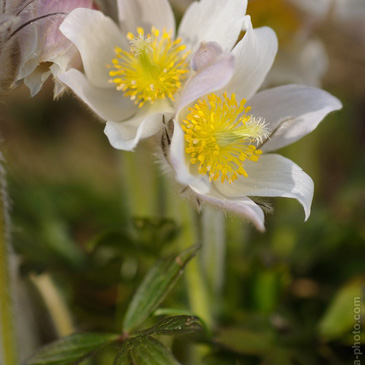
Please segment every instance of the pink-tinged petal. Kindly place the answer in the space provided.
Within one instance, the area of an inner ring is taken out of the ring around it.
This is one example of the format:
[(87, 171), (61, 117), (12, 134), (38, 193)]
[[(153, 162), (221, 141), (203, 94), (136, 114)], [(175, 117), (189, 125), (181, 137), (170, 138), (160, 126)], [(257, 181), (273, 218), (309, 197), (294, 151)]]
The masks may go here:
[(169, 3), (167, 0), (118, 0), (118, 13), (121, 26), (123, 33), (126, 34), (129, 32), (135, 34), (137, 27), (141, 27), (148, 31), (153, 26), (161, 31), (165, 29), (172, 32), (173, 38), (175, 35), (175, 21), (173, 12)]
[(199, 2), (194, 2), (187, 10), (181, 22), (178, 33), (181, 38), (182, 36), (183, 41), (189, 48), (194, 50), (203, 41), (214, 41), (220, 44), (225, 51), (230, 51), (238, 39), (243, 23), (243, 19), (246, 12), (247, 4), (247, 0), (233, 0), (221, 2), (222, 0), (202, 0)]
[(107, 136), (111, 145), (117, 149), (129, 151), (133, 150), (136, 147), (140, 140), (150, 137), (161, 131), (162, 127), (163, 115), (166, 115), (166, 118), (171, 118), (172, 114), (172, 109), (167, 102), (162, 101), (149, 105), (145, 105), (133, 118), (126, 121), (117, 123), (115, 122), (107, 122), (104, 132)]
[(231, 79), (234, 72), (234, 65), (235, 61), (233, 56), (229, 54), (221, 54), (215, 62), (194, 75), (186, 82), (177, 104), (177, 109), (178, 111), (197, 99), (207, 94), (218, 90), (224, 87)]
[(47, 62), (55, 58), (60, 55), (70, 47), (70, 41), (60, 32), (59, 27), (64, 20), (66, 15), (76, 8), (87, 8), (91, 9), (93, 4), (91, 0), (67, 0), (59, 1), (39, 0), (36, 4), (36, 17), (47, 16), (44, 20), (36, 22), (40, 40), (37, 54), (41, 62)]
[(305, 219), (307, 220), (310, 214), (311, 204), (313, 196), (314, 186), (312, 179), (298, 166), (290, 160), (279, 155), (273, 154), (267, 154), (260, 157), (259, 161), (255, 162), (251, 161), (246, 161), (244, 165), (248, 175), (248, 177), (241, 176), (231, 184), (215, 182), (216, 189), (224, 196), (231, 198), (240, 198), (246, 196), (273, 197), (281, 197), (294, 198), (302, 204), (305, 212)]
[(191, 67), (193, 71), (198, 72), (218, 61), (220, 56), (222, 55), (223, 51), (222, 47), (216, 42), (202, 42), (197, 50), (192, 57), (190, 63)]
[(290, 144), (298, 140), (315, 129), (324, 117), (332, 111), (341, 109), (342, 105), (339, 100), (327, 92), (323, 90), (307, 86), (297, 85), (285, 85), (260, 92), (249, 101), (249, 104), (252, 108), (251, 112), (253, 115), (263, 117), (267, 124), (269, 130), (273, 133), (267, 141), (260, 148), (264, 151), (272, 151)]
[(66, 0), (58, 1), (42, 0), (38, 0), (36, 4), (37, 8), (37, 14), (42, 15), (59, 12), (63, 12), (68, 13), (73, 10), (77, 8), (92, 8), (93, 4), (92, 0)]
[(204, 195), (196, 193), (197, 197), (202, 201), (242, 217), (253, 223), (256, 228), (263, 233), (265, 231), (264, 220), (265, 220), (263, 211), (257, 204), (247, 197), (243, 197), (238, 199), (227, 199), (223, 197), (218, 194), (212, 194)]
[(174, 120), (174, 131), (171, 143), (170, 150), (170, 162), (176, 174), (176, 179), (179, 183), (183, 185), (187, 185), (193, 188), (195, 192), (202, 194), (206, 194), (210, 191), (211, 187), (209, 181), (207, 177), (202, 175), (196, 176), (192, 174), (189, 170), (189, 165), (186, 160), (185, 152), (185, 148), (184, 133), (181, 127), (178, 122)]
[(235, 71), (231, 81), (226, 87), (228, 93), (235, 93), (238, 100), (251, 98), (257, 91), (263, 82), (273, 63), (278, 47), (278, 41), (275, 33), (271, 28), (265, 27), (253, 29), (250, 17), (246, 15), (246, 33), (241, 41), (236, 46), (232, 52), (235, 58)]
[(107, 65), (110, 65), (115, 57), (115, 47), (127, 48), (128, 44), (126, 39), (122, 34), (116, 24), (109, 18), (105, 16), (99, 11), (88, 9), (74, 9), (65, 19), (60, 28), (61, 32), (70, 40), (73, 42), (80, 52), (84, 67), (87, 77), (94, 86), (107, 88), (113, 86), (107, 81), (110, 79)]
[(123, 96), (123, 93), (118, 91), (115, 89), (104, 89), (93, 86), (83, 74), (77, 70), (72, 69), (58, 76), (59, 80), (66, 84), (69, 88), (98, 115), (104, 120), (115, 121), (119, 121), (127, 119), (136, 113), (138, 109), (133, 102)]

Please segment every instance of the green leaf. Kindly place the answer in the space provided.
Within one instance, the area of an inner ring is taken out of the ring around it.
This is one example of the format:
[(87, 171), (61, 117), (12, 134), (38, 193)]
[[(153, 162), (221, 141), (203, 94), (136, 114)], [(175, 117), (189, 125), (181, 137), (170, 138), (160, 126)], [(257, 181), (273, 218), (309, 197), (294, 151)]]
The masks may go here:
[(162, 344), (158, 341), (152, 338), (147, 337), (140, 346), (132, 351), (132, 357), (136, 365), (177, 365), (179, 364), (174, 357), (170, 351)]
[(173, 287), (177, 280), (182, 274), (185, 267), (189, 260), (193, 258), (199, 248), (197, 245), (177, 255), (166, 259), (160, 260), (150, 269), (142, 283), (136, 292), (127, 310), (124, 320), (123, 327), (124, 331), (129, 332), (133, 330), (141, 324), (158, 306)]
[(114, 362), (114, 365), (125, 365), (129, 364), (136, 365), (177, 365), (179, 364), (174, 357), (170, 351), (162, 344), (158, 341), (153, 338), (149, 337), (145, 337), (142, 339), (140, 338), (136, 340), (126, 348), (125, 346), (117, 356)]
[(33, 357), (30, 360), (27, 364), (30, 365), (57, 365), (78, 364), (102, 347), (118, 339), (121, 336), (117, 334), (108, 334), (86, 333), (84, 334), (74, 334), (54, 342), (43, 348)]
[(145, 330), (135, 333), (139, 336), (144, 335), (176, 335), (183, 334), (200, 331), (204, 328), (203, 327), (199, 318), (194, 316), (184, 316), (179, 316), (167, 317), (163, 319), (154, 326)]
[(137, 332), (134, 336), (128, 339), (122, 344), (119, 352), (115, 360), (114, 364), (135, 364), (129, 360), (133, 352), (141, 346), (146, 347), (148, 343), (155, 340), (149, 336), (160, 335), (179, 335), (202, 330), (203, 327), (199, 318), (194, 316), (175, 316), (173, 317), (168, 317), (163, 319), (154, 326), (142, 331)]
[(319, 331), (322, 337), (327, 340), (333, 340), (347, 334), (349, 330), (354, 329), (356, 324), (360, 324), (360, 320), (356, 320), (356, 315), (365, 312), (365, 305), (362, 299), (363, 287), (363, 280), (355, 281), (349, 283), (340, 289), (335, 296), (332, 301), (319, 324)]
[(158, 308), (153, 312), (153, 316), (157, 317), (158, 316), (175, 316), (179, 315), (194, 316), (194, 313), (191, 311), (186, 309), (168, 308)]

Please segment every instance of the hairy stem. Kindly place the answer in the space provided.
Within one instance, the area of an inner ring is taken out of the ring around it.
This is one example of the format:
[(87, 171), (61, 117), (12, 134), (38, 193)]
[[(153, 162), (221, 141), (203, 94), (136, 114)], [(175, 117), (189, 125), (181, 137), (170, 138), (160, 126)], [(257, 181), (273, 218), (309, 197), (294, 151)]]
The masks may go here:
[[(2, 342), (0, 348), (4, 364), (11, 365), (15, 365), (18, 363), (15, 330), (13, 306), (11, 291), (9, 256), (10, 247), (9, 246), (9, 218), (7, 208), (7, 201), (6, 186), (5, 173), (1, 160), (0, 165), (0, 228), (0, 320), (1, 338)], [(2, 161), (2, 155), (0, 158)]]

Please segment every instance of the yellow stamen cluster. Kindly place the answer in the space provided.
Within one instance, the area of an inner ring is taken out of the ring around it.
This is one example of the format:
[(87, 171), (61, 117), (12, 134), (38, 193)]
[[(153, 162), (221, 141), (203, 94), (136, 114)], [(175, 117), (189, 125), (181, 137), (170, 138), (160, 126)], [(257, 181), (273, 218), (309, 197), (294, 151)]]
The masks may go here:
[(184, 52), (186, 47), (181, 44), (181, 38), (173, 40), (170, 32), (162, 31), (162, 35), (156, 28), (152, 27), (151, 34), (145, 35), (143, 28), (137, 28), (138, 36), (128, 32), (127, 37), (130, 43), (130, 48), (129, 52), (125, 51), (118, 47), (115, 48), (116, 58), (112, 60), (112, 69), (109, 73), (112, 79), (110, 81), (116, 85), (117, 89), (123, 91), (125, 96), (129, 97), (141, 108), (146, 101), (152, 103), (158, 99), (165, 99), (166, 97), (174, 101), (174, 94), (180, 89), (188, 71), (188, 65), (186, 61), (189, 52)]
[(246, 114), (251, 108), (245, 106), (246, 100), (243, 100), (238, 104), (234, 93), (229, 98), (225, 92), (222, 98), (214, 94), (209, 95), (207, 99), (199, 100), (193, 107), (189, 109), (189, 113), (183, 122), (182, 127), (185, 133), (186, 148), (185, 149), (186, 153), (190, 155), (190, 164), (199, 164), (198, 169), (199, 173), (209, 176), (210, 181), (216, 181), (220, 176), (222, 184), (226, 179), (230, 184), (237, 179), (238, 175), (248, 176), (243, 165), (245, 160), (258, 161), (262, 151), (257, 149), (252, 143), (257, 142), (259, 143), (268, 136), (268, 132), (264, 120)]

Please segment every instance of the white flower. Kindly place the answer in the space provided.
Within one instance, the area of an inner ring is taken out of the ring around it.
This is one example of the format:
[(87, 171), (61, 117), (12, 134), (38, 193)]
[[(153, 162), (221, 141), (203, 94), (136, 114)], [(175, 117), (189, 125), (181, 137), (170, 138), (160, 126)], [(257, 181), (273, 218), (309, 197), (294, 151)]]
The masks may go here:
[[(150, 137), (162, 129), (162, 115), (172, 115), (174, 105), (189, 75), (188, 57), (190, 52), (196, 51), (202, 41), (216, 41), (227, 53), (231, 50), (238, 38), (242, 28), (247, 2), (246, 0), (227, 0), (222, 7), (222, 0), (203, 0), (192, 4), (184, 16), (176, 36), (174, 16), (167, 0), (118, 0), (119, 26), (99, 11), (77, 9), (66, 18), (60, 28), (64, 35), (71, 40), (80, 51), (84, 67), (85, 74), (73, 69), (58, 77), (96, 113), (107, 122), (105, 132), (112, 146), (118, 149), (132, 150), (142, 138)], [(225, 53), (214, 60), (216, 67), (212, 64), (205, 69), (200, 68), (197, 72), (202, 77), (211, 78), (211, 91), (220, 89), (222, 82), (226, 83), (233, 73), (233, 56)], [(217, 77), (213, 77), (217, 70), (223, 70)]]
[[(43, 0), (35, 0), (15, 1), (2, 1), (0, 10), (1, 54), (0, 53), (2, 67), (1, 76), (1, 83), (2, 89), (16, 87), (22, 80), (29, 87), (32, 96), (38, 92), (48, 77), (52, 74), (56, 76), (67, 69), (70, 63), (75, 65), (78, 59), (77, 50), (57, 29), (67, 13), (79, 7), (92, 7), (92, 0), (67, 0), (63, 1)], [(55, 97), (62, 91), (63, 86), (56, 83), (55, 88)]]
[(264, 213), (260, 206), (248, 197), (285, 197), (297, 199), (303, 205), (306, 220), (309, 216), (313, 193), (313, 183), (311, 178), (299, 167), (290, 160), (272, 152), (296, 141), (315, 129), (321, 120), (330, 112), (342, 108), (339, 100), (322, 90), (307, 86), (293, 85), (281, 86), (256, 93), (271, 65), (276, 52), (275, 38), (269, 28), (252, 29), (251, 23), (248, 16), (246, 34), (233, 50), (236, 58), (234, 76), (219, 92), (198, 95), (194, 90), (197, 85), (192, 81), (186, 91), (176, 115), (169, 154), (169, 161), (175, 171), (177, 180), (180, 184), (189, 187), (200, 203), (212, 204), (245, 217), (254, 223), (259, 230), (264, 230)]

